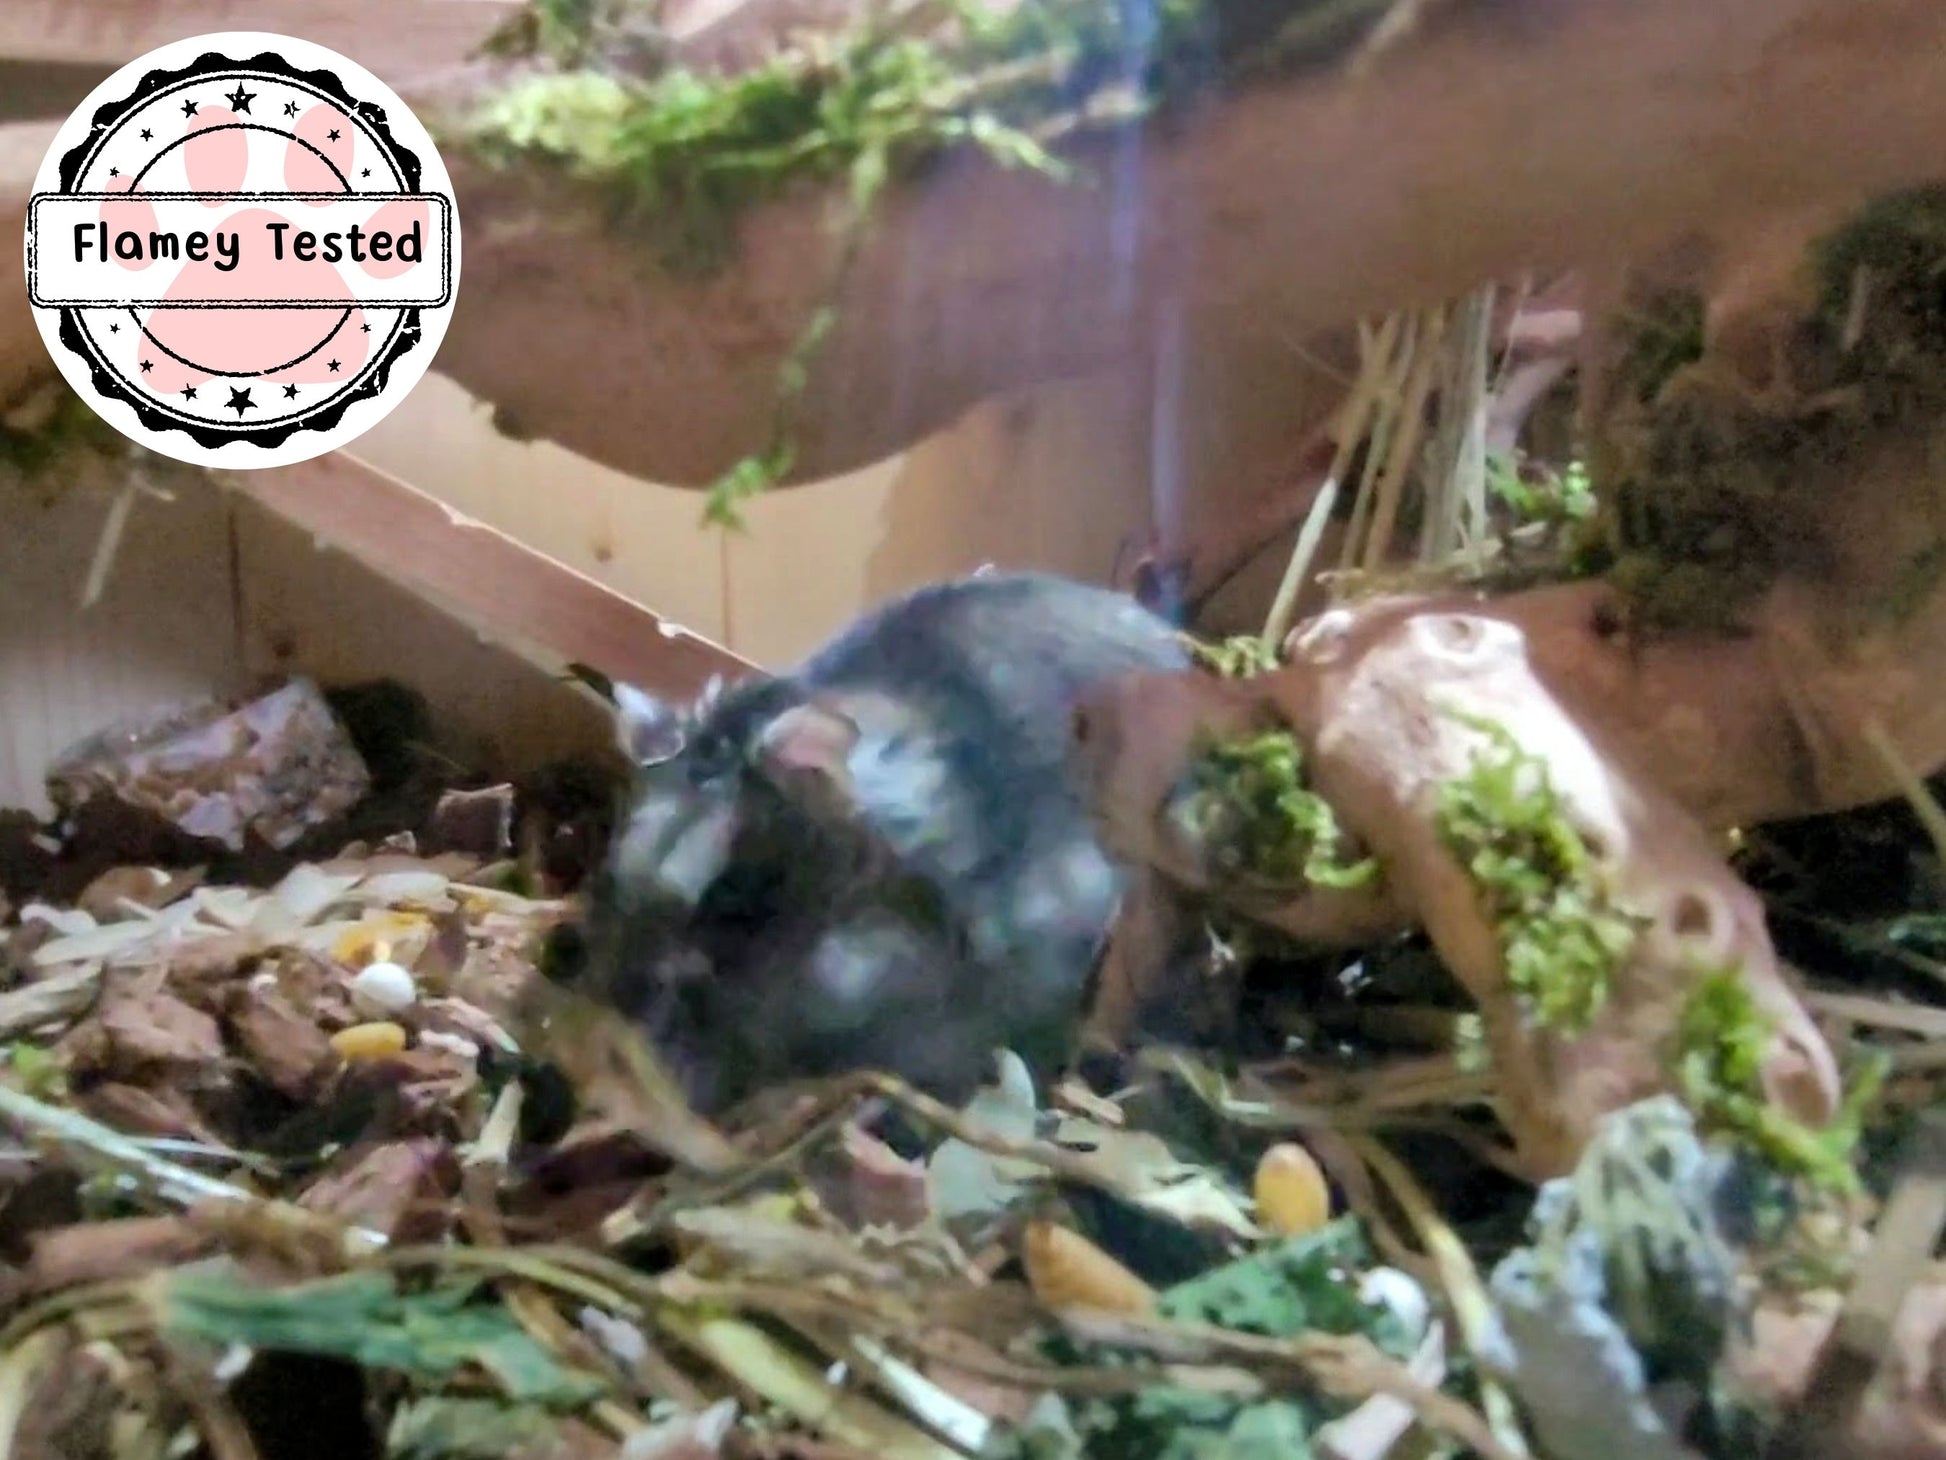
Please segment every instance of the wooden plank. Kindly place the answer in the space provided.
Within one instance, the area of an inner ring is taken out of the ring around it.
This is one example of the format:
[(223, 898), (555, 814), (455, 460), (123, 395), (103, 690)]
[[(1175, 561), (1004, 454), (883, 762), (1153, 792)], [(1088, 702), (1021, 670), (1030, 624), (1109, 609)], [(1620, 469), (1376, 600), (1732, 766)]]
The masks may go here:
[(62, 118), (79, 106), (107, 72), (103, 67), (91, 64), (21, 61), (0, 57), (0, 121), (12, 122), (24, 119)]
[(28, 304), (23, 254), (27, 205), (38, 169), (58, 130), (58, 122), (30, 121), (0, 125), (0, 409), (19, 398), (39, 380), (56, 374)]
[(43, 777), (49, 762), (78, 739), (122, 718), (146, 714), (163, 704), (234, 692), (243, 686), (231, 568), (228, 500), (193, 480), (173, 485), (174, 502), (139, 496), (130, 511), (100, 599), (85, 610), (79, 600), (111, 506), (106, 493), (71, 486), (49, 501), (27, 485), (0, 485), (0, 738), (0, 806), (48, 814)]
[[(773, 653), (745, 638), (740, 615), (732, 634), (727, 575), (731, 536), (703, 523), (703, 503), (695, 492), (653, 484), (610, 470), (548, 443), (515, 441), (493, 428), (489, 409), (437, 371), (435, 367), (394, 411), (348, 446), (360, 459), (636, 602), (760, 663), (777, 662)], [(818, 562), (820, 586), (835, 534), (828, 531), (799, 542), (803, 560)], [(803, 598), (805, 574), (793, 568), (771, 593), (794, 601)]]
[(298, 36), (330, 48), (366, 67), (392, 87), (461, 62), (490, 32), (519, 8), (515, 0), (268, 0), (92, 0), (9, 0), (0, 7), (0, 55), (11, 59), (97, 64), (105, 75), (150, 50), (176, 40), (224, 31), (256, 31)]
[(735, 678), (754, 667), (717, 643), (672, 624), (631, 600), (356, 458), (340, 451), (296, 466), (235, 474), (235, 489), (391, 580), (431, 600), (476, 630), (535, 662), (557, 668), (564, 661), (584, 662), (606, 674), (670, 696), (693, 694), (716, 672)]
[(314, 534), (248, 497), (234, 498), (242, 662), (251, 673), (272, 676), (303, 672), (329, 687), (377, 679), (395, 679), (424, 697), (432, 714), (432, 749), (459, 764), (502, 777), (518, 776), (562, 757), (607, 754), (614, 747), (613, 719), (591, 694), (558, 678), (556, 664), (539, 665), (509, 646), (483, 636), (455, 615), (342, 551), (319, 543)]

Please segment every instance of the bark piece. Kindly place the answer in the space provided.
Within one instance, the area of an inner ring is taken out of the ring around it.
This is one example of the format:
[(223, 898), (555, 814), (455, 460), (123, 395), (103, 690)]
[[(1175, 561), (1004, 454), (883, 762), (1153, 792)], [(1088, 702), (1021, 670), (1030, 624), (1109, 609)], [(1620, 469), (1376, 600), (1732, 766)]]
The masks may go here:
[[(1494, 1062), (1502, 1116), (1530, 1173), (1541, 1178), (1568, 1170), (1603, 1114), (1670, 1087), (1669, 1053), (1688, 995), (1710, 971), (1732, 964), (1774, 1033), (1764, 1065), (1766, 1095), (1794, 1117), (1819, 1125), (1836, 1111), (1838, 1080), (1834, 1057), (1777, 964), (1758, 899), (1734, 877), (1690, 810), (1604, 746), (1600, 719), (1573, 717), (1538, 674), (1518, 617), (1532, 596), (1518, 595), (1493, 608), (1462, 600), (1384, 599), (1321, 615), (1292, 636), (1289, 666), (1241, 683), (1192, 674), (1133, 677), (1088, 696), (1077, 724), (1080, 777), (1115, 848), (1249, 916), (1313, 942), (1359, 945), (1417, 923), (1479, 1006)], [(1642, 931), (1609, 976), (1607, 997), (1584, 1030), (1537, 1022), (1509, 977), (1501, 927), (1439, 829), (1442, 788), (1469, 775), (1487, 741), (1468, 719), (1504, 725), (1544, 767), (1568, 821), (1584, 838), (1616, 907), (1643, 920)], [(1308, 888), (1267, 907), (1262, 889), (1229, 885), (1216, 876), (1189, 826), (1170, 813), (1190, 757), (1204, 735), (1232, 735), (1285, 724), (1301, 745), (1309, 784), (1383, 869), (1378, 885), (1352, 891)]]
[(218, 1244), (218, 1238), (182, 1215), (119, 1219), (68, 1226), (34, 1234), (29, 1240), (31, 1255), (24, 1275), (30, 1292), (46, 1292), (80, 1284), (134, 1277), (164, 1267), (175, 1267), (210, 1253)]
[(156, 1090), (118, 1082), (109, 1082), (92, 1087), (77, 1097), (77, 1103), (88, 1115), (125, 1134), (165, 1139), (189, 1140), (213, 1146), (224, 1144), (200, 1115), (186, 1096), (173, 1090)]
[(276, 990), (246, 987), (238, 990), (229, 1015), (229, 1026), (243, 1053), (260, 1076), (280, 1093), (300, 1102), (311, 1100), (338, 1062), (329, 1038), (312, 1017), (305, 1015)]
[(314, 683), (299, 677), (268, 695), (237, 707), (215, 702), (178, 708), (144, 719), (110, 727), (67, 750), (48, 771), (48, 793), (56, 805), (68, 811), (102, 794), (161, 816), (188, 835), (213, 841), (233, 852), (242, 852), (248, 832), (277, 850), (290, 846), (308, 831), (340, 815), (365, 796), (371, 782), (366, 767)]
[(432, 850), (464, 852), (479, 859), (482, 863), (496, 861), (510, 854), (514, 805), (514, 788), (509, 783), (478, 790), (445, 792), (435, 807), (425, 833), (425, 841)]
[(443, 1205), (459, 1188), (459, 1165), (451, 1149), (438, 1140), (420, 1139), (384, 1144), (346, 1153), (297, 1198), (299, 1206), (381, 1233), (394, 1242), (436, 1241), (447, 1225)]

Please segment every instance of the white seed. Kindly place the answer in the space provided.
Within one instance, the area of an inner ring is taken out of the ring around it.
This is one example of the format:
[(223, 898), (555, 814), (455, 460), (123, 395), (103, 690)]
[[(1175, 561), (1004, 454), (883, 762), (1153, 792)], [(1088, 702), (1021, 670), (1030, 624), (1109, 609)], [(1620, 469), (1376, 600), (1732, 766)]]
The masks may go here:
[(370, 963), (356, 975), (350, 984), (353, 998), (384, 1012), (396, 1012), (412, 1006), (417, 997), (416, 985), (411, 973), (399, 964), (386, 960)]
[(1415, 1345), (1425, 1333), (1431, 1317), (1430, 1301), (1421, 1286), (1407, 1274), (1394, 1268), (1378, 1267), (1365, 1274), (1359, 1285), (1359, 1296), (1363, 1301), (1389, 1309), (1399, 1320)]

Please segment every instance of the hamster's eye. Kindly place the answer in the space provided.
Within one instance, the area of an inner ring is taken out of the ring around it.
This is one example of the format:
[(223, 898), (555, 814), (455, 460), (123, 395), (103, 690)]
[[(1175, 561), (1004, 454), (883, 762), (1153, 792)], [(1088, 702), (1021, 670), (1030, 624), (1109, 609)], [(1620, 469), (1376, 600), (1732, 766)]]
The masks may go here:
[(691, 746), (687, 760), (690, 782), (700, 786), (720, 780), (734, 772), (739, 762), (739, 748), (733, 740), (722, 736), (710, 736), (697, 739)]
[(553, 982), (571, 986), (579, 981), (587, 969), (588, 953), (586, 931), (579, 923), (563, 922), (552, 926), (543, 937), (538, 962), (544, 977)]

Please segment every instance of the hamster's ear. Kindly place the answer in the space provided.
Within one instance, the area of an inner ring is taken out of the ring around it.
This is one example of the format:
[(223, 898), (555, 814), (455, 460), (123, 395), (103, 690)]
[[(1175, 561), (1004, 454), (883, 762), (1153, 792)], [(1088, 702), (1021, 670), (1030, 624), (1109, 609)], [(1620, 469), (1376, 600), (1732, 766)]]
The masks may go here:
[(855, 791), (847, 760), (862, 736), (857, 722), (834, 704), (814, 700), (785, 710), (768, 725), (758, 740), (757, 759), (767, 777), (788, 792), (807, 792), (816, 797), (821, 807), (848, 812), (854, 804)]
[(614, 686), (615, 720), (618, 745), (633, 766), (646, 767), (662, 763), (680, 753), (684, 745), (684, 717), (680, 708), (633, 686), (618, 681)]

